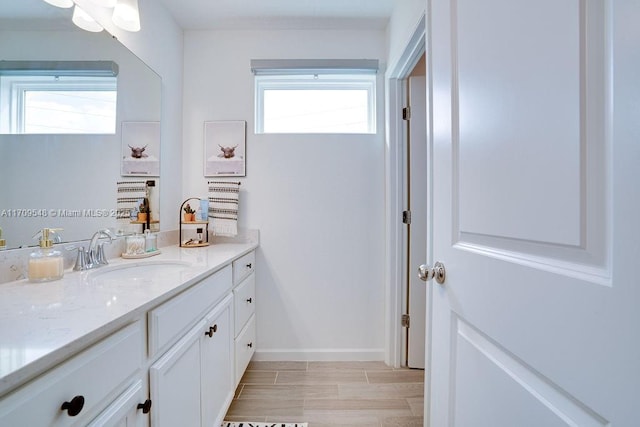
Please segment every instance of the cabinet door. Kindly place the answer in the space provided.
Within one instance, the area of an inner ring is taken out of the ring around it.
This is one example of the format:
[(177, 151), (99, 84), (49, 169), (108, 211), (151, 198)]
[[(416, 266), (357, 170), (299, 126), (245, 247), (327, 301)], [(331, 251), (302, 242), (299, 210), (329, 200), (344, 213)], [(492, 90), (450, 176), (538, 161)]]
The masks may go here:
[(150, 393), (153, 404), (151, 408), (151, 422), (154, 427), (201, 426), (200, 372), (201, 360), (201, 339), (205, 326), (203, 319), (155, 363), (150, 368)]
[(231, 306), (233, 300), (231, 294), (206, 317), (205, 331), (202, 335), (201, 383), (202, 397), (202, 426), (216, 426), (221, 424), (227, 407), (233, 397), (234, 390), (233, 385), (233, 339)]
[(90, 427), (143, 427), (148, 416), (138, 405), (144, 404), (146, 397), (146, 389), (143, 385), (142, 380), (138, 380), (123, 393), (104, 411), (87, 426)]

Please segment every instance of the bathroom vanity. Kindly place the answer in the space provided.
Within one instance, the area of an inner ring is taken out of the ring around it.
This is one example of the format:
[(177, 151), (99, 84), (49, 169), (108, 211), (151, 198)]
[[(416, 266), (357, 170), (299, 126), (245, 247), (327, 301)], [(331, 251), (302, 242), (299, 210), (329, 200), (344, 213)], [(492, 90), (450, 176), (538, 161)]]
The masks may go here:
[(255, 350), (255, 255), (257, 242), (223, 243), (201, 248), (164, 247), (161, 254), (146, 260), (115, 260), (108, 266), (84, 272), (68, 272), (62, 280), (44, 283), (30, 283), (25, 280), (0, 284), (0, 425), (59, 426), (219, 426), (232, 399), (236, 386)]

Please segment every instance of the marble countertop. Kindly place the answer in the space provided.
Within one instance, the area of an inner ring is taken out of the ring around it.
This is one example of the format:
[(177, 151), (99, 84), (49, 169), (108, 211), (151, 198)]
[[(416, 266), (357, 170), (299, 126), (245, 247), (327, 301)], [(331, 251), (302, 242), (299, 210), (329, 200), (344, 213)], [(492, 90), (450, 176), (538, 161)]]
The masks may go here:
[(167, 273), (135, 278), (125, 281), (100, 278), (100, 268), (83, 272), (66, 271), (63, 280), (31, 284), (26, 279), (0, 284), (0, 397), (10, 391), (143, 315), (147, 311), (165, 301), (207, 276), (231, 263), (234, 259), (258, 247), (257, 240), (238, 243), (218, 243), (203, 248), (181, 248), (176, 245), (160, 248), (162, 253), (146, 259), (127, 259), (117, 258), (109, 261), (111, 266), (170, 260), (178, 260), (190, 264)]

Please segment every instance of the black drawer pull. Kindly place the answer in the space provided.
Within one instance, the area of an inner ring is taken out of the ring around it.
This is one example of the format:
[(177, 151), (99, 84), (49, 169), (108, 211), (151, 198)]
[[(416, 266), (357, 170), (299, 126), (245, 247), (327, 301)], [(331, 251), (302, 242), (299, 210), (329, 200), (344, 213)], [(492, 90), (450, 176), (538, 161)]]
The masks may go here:
[(252, 303), (252, 298), (249, 298), (246, 300), (248, 303)]
[(137, 405), (137, 410), (142, 409), (143, 414), (145, 414), (149, 413), (151, 408), (152, 402), (150, 399), (148, 399), (143, 403), (141, 403)]
[(249, 269), (253, 268), (252, 267), (252, 263), (248, 263), (250, 264), (246, 264), (246, 267)]
[(72, 417), (78, 415), (82, 411), (85, 401), (84, 396), (78, 395), (73, 398), (70, 402), (64, 402), (61, 407), (61, 410), (66, 410), (68, 415)]
[(247, 344), (247, 347), (252, 348), (253, 345), (251, 341), (250, 343)]

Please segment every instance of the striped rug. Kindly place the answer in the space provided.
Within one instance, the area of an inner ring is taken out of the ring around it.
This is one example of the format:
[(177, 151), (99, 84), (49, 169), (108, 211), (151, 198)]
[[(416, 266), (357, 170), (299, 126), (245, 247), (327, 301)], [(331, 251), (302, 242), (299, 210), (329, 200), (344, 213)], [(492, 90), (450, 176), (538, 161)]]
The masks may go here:
[(226, 421), (221, 424), (221, 427), (306, 427), (309, 425), (306, 423), (267, 423), (245, 422), (228, 422)]

